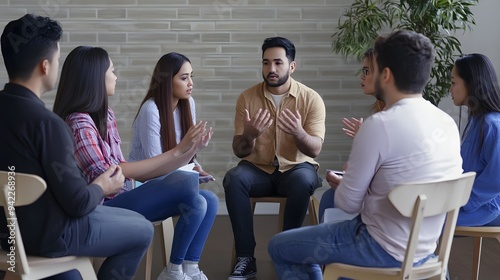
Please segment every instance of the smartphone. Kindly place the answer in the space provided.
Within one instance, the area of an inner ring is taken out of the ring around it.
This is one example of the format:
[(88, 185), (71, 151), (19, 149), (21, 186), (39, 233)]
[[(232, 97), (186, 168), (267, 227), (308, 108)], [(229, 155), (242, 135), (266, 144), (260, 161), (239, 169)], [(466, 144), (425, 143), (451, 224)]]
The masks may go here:
[(209, 175), (205, 176), (199, 176), (199, 183), (206, 183), (212, 180), (213, 180), (213, 176), (212, 175)]
[(337, 175), (339, 176), (343, 176), (345, 172), (343, 171), (336, 170), (326, 169), (327, 174), (328, 172), (332, 172)]

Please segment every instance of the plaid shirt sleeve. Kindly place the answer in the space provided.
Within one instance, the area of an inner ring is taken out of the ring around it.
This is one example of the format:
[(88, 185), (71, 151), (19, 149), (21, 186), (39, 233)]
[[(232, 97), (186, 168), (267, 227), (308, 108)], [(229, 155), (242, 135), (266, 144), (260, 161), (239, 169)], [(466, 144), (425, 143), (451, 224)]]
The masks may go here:
[(102, 139), (91, 117), (86, 113), (74, 113), (67, 117), (66, 121), (70, 127), (73, 134), (74, 140), (75, 157), (78, 165), (87, 182), (91, 182), (107, 170), (112, 163), (110, 155), (105, 143)]
[[(99, 133), (95, 124), (89, 114), (85, 113), (74, 113), (68, 116), (66, 120), (72, 131), (75, 143), (74, 142), (75, 156), (79, 168), (87, 182), (91, 182), (103, 173), (113, 164), (117, 165), (125, 161), (121, 152), (120, 146), (120, 140), (114, 119), (114, 115), (110, 111), (111, 125), (108, 117), (108, 131), (106, 139), (111, 139), (109, 143), (103, 140)], [(120, 194), (133, 188), (132, 185), (127, 183), (130, 179), (125, 179), (124, 186), (118, 194)], [(115, 196), (109, 196), (105, 199), (111, 199)]]

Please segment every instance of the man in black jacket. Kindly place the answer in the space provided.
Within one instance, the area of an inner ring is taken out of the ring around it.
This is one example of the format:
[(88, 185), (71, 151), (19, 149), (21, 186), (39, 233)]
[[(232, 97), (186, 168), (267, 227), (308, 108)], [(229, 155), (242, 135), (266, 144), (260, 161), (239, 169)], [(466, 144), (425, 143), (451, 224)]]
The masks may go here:
[[(57, 81), (60, 52), (59, 43), (62, 33), (62, 29), (59, 23), (49, 18), (29, 14), (8, 23), (1, 36), (1, 50), (10, 81), (0, 93), (0, 170), (34, 174), (43, 178), (47, 184), (47, 190), (37, 201), (30, 205), (17, 209), (17, 216), (25, 247), (28, 254), (50, 257), (58, 257), (68, 255), (99, 257), (107, 257), (98, 274), (98, 279), (132, 279), (142, 257), (152, 240), (153, 230), (151, 223), (141, 215), (129, 210), (100, 206), (103, 196), (117, 193), (123, 185), (124, 177), (119, 166), (112, 167), (90, 184), (87, 184), (76, 164), (73, 152), (73, 138), (65, 122), (53, 113), (46, 109), (40, 98), (43, 93), (53, 89)], [(1, 214), (0, 225), (0, 241), (3, 248), (9, 248), (7, 242), (8, 234), (5, 217)], [(68, 272), (66, 279), (73, 277)]]

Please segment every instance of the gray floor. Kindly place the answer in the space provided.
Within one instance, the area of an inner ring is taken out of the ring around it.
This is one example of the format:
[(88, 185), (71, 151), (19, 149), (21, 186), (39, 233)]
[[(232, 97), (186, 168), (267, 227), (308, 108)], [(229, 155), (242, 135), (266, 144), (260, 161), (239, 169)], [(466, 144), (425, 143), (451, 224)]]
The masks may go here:
[[(210, 280), (226, 280), (229, 273), (233, 239), (231, 227), (228, 216), (218, 216), (210, 234), (200, 262), (200, 266)], [(255, 231), (257, 242), (256, 254), (258, 270), (257, 279), (264, 280), (273, 280), (278, 279), (272, 266), (272, 263), (267, 253), (267, 241), (276, 233), (276, 228), (277, 216), (260, 215), (254, 217), (255, 225)], [(450, 261), (450, 272), (451, 280), (471, 280), (472, 250), (472, 243), (470, 238), (455, 238)], [(491, 280), (500, 279), (500, 244), (495, 239), (484, 239), (483, 244), (482, 262), (480, 272), (480, 280)]]

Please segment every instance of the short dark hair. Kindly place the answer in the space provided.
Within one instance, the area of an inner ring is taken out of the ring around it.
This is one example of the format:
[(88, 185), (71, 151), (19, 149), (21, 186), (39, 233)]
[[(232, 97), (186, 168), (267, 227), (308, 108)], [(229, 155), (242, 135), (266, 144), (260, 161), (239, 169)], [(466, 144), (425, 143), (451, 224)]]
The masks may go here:
[(58, 22), (46, 17), (39, 16), (31, 14), (27, 14), (22, 17), (7, 24), (1, 36), (1, 49), (6, 69), (10, 80), (17, 79), (26, 80), (30, 78), (37, 64), (41, 61), (47, 59), (51, 60), (58, 48), (57, 44), (62, 36), (62, 27)]
[(491, 61), (487, 56), (476, 53), (471, 54), (465, 54), (457, 59), (455, 62), (455, 68), (458, 75), (464, 82), (467, 90), (469, 105), (469, 115), (473, 116), (484, 115), (491, 112), (500, 112), (500, 88), (495, 69)]
[(280, 47), (284, 49), (286, 53), (286, 55), (290, 62), (295, 60), (295, 47), (293, 43), (289, 40), (285, 38), (281, 37), (271, 37), (265, 39), (263, 44), (262, 47), (262, 55), (268, 48), (279, 47)]
[(64, 120), (72, 113), (77, 112), (88, 113), (93, 120), (102, 138), (106, 140), (107, 130), (107, 120), (108, 100), (106, 88), (105, 77), (107, 71), (110, 65), (110, 59), (107, 51), (99, 47), (79, 46), (71, 51), (68, 55), (64, 63), (61, 71), (61, 75), (54, 104), (53, 111)]
[(390, 69), (394, 77), (396, 88), (401, 91), (407, 93), (421, 93), (429, 80), (430, 74), (434, 59), (434, 48), (429, 38), (419, 33), (405, 30), (398, 30), (386, 36), (379, 36), (375, 43), (376, 60), (378, 65), (378, 71), (380, 72), (386, 67)]

